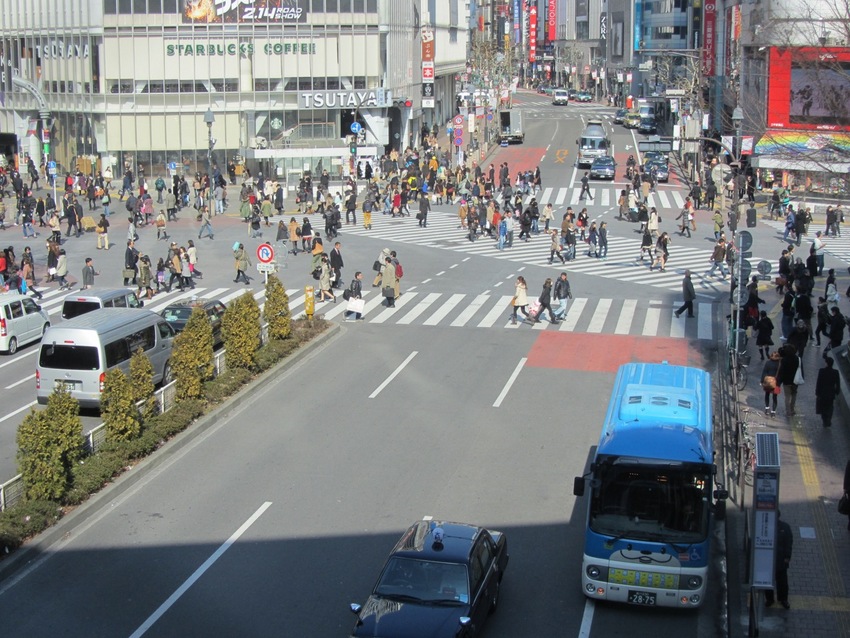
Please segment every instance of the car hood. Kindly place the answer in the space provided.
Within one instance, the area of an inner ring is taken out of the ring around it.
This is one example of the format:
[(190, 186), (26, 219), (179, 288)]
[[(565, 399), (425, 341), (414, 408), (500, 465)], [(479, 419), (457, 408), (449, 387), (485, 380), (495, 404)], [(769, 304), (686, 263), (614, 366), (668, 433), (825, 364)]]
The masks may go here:
[(468, 605), (425, 605), (372, 596), (367, 601), (360, 613), (360, 622), (351, 634), (359, 637), (380, 638), (454, 638), (457, 633), (460, 617), (468, 614), (469, 610)]

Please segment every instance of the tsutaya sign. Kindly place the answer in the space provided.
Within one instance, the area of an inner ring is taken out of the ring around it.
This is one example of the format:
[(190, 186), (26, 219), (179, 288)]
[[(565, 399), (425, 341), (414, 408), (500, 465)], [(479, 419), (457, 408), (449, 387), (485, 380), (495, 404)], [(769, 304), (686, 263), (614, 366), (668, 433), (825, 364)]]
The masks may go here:
[(300, 109), (311, 109), (373, 107), (379, 106), (376, 91), (372, 90), (362, 90), (358, 91), (328, 91), (300, 92), (298, 102)]

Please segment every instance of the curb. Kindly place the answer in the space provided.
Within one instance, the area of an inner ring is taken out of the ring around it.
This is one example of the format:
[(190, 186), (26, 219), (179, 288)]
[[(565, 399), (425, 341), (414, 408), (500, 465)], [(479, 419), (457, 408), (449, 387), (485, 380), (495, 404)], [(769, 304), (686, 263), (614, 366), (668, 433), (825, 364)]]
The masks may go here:
[[(41, 556), (47, 555), (50, 548), (61, 541), (70, 539), (75, 531), (104, 509), (111, 506), (113, 501), (131, 489), (152, 470), (156, 469), (210, 428), (229, 416), (233, 410), (242, 406), (256, 389), (269, 382), (274, 382), (304, 360), (317, 354), (317, 348), (302, 347), (294, 353), (244, 386), (237, 393), (218, 405), (210, 412), (202, 416), (183, 431), (172, 438), (163, 446), (134, 465), (131, 470), (126, 471), (84, 502), (74, 508), (72, 512), (15, 551), (9, 559), (0, 562), (0, 584), (32, 565)], [(330, 322), (328, 329), (307, 344), (324, 347), (344, 329), (339, 323)]]

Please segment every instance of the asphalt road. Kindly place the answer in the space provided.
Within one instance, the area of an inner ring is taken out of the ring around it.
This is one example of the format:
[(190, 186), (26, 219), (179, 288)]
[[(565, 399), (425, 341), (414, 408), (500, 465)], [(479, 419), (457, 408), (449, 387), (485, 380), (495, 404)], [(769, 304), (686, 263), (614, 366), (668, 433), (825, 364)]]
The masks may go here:
[[(484, 636), (612, 636), (628, 626), (631, 633), (714, 636), (715, 599), (692, 614), (600, 604), (589, 608), (579, 586), (585, 503), (572, 497), (572, 480), (584, 470), (597, 439), (617, 364), (637, 358), (709, 366), (718, 330), (720, 292), (704, 289), (699, 309), (707, 318), (688, 322), (671, 318), (680, 293), (650, 280), (628, 280), (631, 263), (602, 276), (580, 269), (586, 258), (568, 266), (579, 320), (568, 329), (545, 325), (508, 328), (506, 302), (517, 274), (524, 274), (534, 295), (545, 277), (561, 270), (534, 259), (510, 259), (470, 253), (446, 237), (417, 240), (407, 219), (397, 229), (400, 241), (342, 229), (348, 276), (358, 267), (366, 272), (382, 246), (398, 249), (406, 271), (399, 311), (392, 313), (372, 305), (365, 322), (345, 325), (341, 333), (277, 380), (254, 389), (250, 400), (184, 446), (174, 445), (130, 473), (141, 478), (127, 490), (106, 491), (96, 507), (74, 513), (79, 525), (53, 547), (39, 547), (26, 570), (0, 583), (5, 632), (11, 635), (177, 635), (347, 635), (354, 621), (347, 603), (364, 602), (386, 555), (404, 528), (423, 515), (484, 525), (507, 532), (511, 556), (498, 613), (488, 622)], [(530, 158), (543, 169), (544, 186), (572, 185), (572, 167), (555, 162), (554, 149), (573, 149), (584, 112), (550, 108), (529, 98), (526, 144), (499, 150), (493, 161), (519, 166)], [(235, 221), (221, 223), (213, 251), (204, 243), (201, 254), (208, 290), (228, 289), (230, 243), (245, 228)], [(310, 282), (303, 258), (293, 259), (283, 276), (293, 290)], [(0, 372), (12, 382), (32, 368), (31, 358), (10, 358)], [(694, 237), (694, 254), (708, 256), (703, 236)], [(757, 228), (767, 247), (774, 230)], [(697, 325), (709, 325), (711, 338), (701, 337)], [(632, 226), (611, 222), (625, 236)], [(680, 281), (683, 263), (670, 268)], [(340, 306), (325, 306), (338, 319)], [(440, 227), (433, 222), (423, 235)]]

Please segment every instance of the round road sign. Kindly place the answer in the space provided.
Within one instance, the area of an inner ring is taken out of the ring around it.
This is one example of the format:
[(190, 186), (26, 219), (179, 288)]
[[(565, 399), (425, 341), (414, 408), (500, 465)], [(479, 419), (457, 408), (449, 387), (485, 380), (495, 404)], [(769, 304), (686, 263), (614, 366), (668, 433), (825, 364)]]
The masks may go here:
[(273, 261), (274, 257), (274, 250), (273, 246), (267, 243), (263, 243), (258, 246), (257, 251), (257, 257), (260, 262), (265, 264)]
[(743, 252), (749, 251), (752, 247), (753, 243), (753, 238), (752, 234), (748, 231), (742, 231), (739, 233), (740, 243), (740, 250)]
[(454, 140), (454, 144), (459, 147), (463, 145), (463, 138), (461, 137), (456, 137)]
[(453, 119), (453, 123), (457, 126), (463, 126), (464, 122), (464, 117), (461, 115), (456, 115)]
[(772, 270), (772, 266), (770, 262), (766, 260), (761, 260), (757, 266), (758, 272), (763, 276), (768, 276)]
[(350, 126), (350, 129), (353, 134), (358, 134), (360, 133), (362, 129), (362, 125), (358, 122), (354, 121)]

